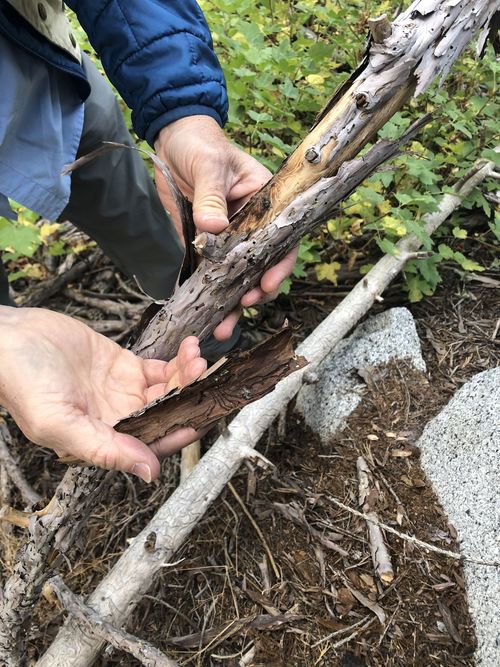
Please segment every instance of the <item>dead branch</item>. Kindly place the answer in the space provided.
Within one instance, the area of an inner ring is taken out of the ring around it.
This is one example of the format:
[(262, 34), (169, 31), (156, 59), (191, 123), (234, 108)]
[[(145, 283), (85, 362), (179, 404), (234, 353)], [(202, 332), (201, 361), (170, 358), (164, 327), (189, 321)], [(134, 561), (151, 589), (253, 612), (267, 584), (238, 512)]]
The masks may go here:
[(109, 623), (103, 621), (93, 609), (84, 604), (82, 600), (69, 589), (60, 576), (55, 576), (47, 582), (46, 587), (55, 593), (63, 606), (85, 632), (105, 641), (118, 649), (129, 653), (147, 667), (178, 667), (178, 663), (170, 659), (150, 644)]
[(353, 159), (391, 116), (412, 96), (423, 92), (436, 77), (443, 79), (477, 30), (489, 31), (489, 22), (498, 6), (498, 0), (479, 0), (475, 3), (452, 0), (416, 0), (391, 24), (383, 17), (372, 22), (374, 32), (362, 64), (329, 101), (312, 130), (267, 185), (262, 188), (232, 220), (227, 230), (215, 238), (205, 234), (195, 245), (205, 257), (195, 273), (179, 287), (169, 301), (151, 321), (136, 343), (134, 350), (142, 356), (169, 359), (174, 355), (181, 341), (188, 335), (197, 335), (203, 340), (238, 303), (244, 293), (257, 285), (264, 271), (285, 255), (307, 233), (333, 213), (337, 204), (379, 165), (399, 149), (380, 141), (361, 159)]
[(139, 319), (145, 309), (143, 303), (133, 304), (120, 301), (119, 302), (109, 299), (104, 299), (90, 296), (83, 294), (75, 289), (66, 288), (63, 293), (76, 302), (92, 308), (96, 308), (105, 312), (123, 319)]
[(431, 544), (418, 539), (414, 536), (405, 534), (380, 521), (371, 514), (366, 514), (348, 506), (332, 496), (325, 496), (329, 502), (346, 511), (355, 516), (362, 518), (369, 523), (373, 523), (388, 532), (403, 540), (408, 542), (420, 548), (437, 553), (446, 557), (454, 559), (490, 567), (500, 567), (500, 561), (488, 561), (475, 556), (464, 555), (458, 552), (454, 552), (437, 547)]
[(372, 503), (371, 494), (375, 491), (372, 473), (363, 457), (358, 457), (357, 462), (357, 466), (359, 485), (359, 504), (363, 509), (364, 515), (371, 518), (367, 520), (370, 548), (375, 574), (378, 576), (384, 585), (389, 585), (394, 580), (394, 573), (389, 552), (384, 540), (376, 512), (372, 508)]
[(0, 664), (10, 667), (16, 667), (23, 664), (24, 647), (22, 638), (25, 623), (30, 619), (33, 605), (37, 602), (44, 583), (50, 575), (50, 568), (58, 566), (58, 554), (65, 552), (79, 528), (93, 507), (94, 493), (99, 493), (100, 487), (106, 476), (106, 471), (73, 467), (65, 475), (63, 480), (57, 488), (49, 511), (40, 516), (33, 515), (29, 521), (29, 535), (27, 543), (21, 548), (17, 555), (13, 573), (7, 581), (0, 597)]
[(75, 281), (86, 273), (99, 256), (101, 251), (96, 251), (86, 260), (82, 260), (77, 262), (69, 269), (60, 275), (49, 279), (43, 282), (33, 291), (32, 291), (22, 303), (23, 307), (37, 307), (54, 295), (58, 293), (64, 286)]
[(10, 447), (12, 444), (12, 437), (6, 424), (2, 418), (0, 418), (0, 454), (1, 464), (13, 485), (17, 488), (21, 495), (24, 503), (30, 507), (41, 500), (40, 495), (34, 491), (24, 477), (15, 460), (10, 451)]
[[(385, 255), (354, 288), (349, 294), (297, 349), (297, 353), (309, 359), (311, 365), (292, 374), (280, 382), (271, 394), (241, 410), (185, 481), (162, 506), (155, 516), (122, 555), (114, 567), (102, 581), (88, 599), (88, 603), (105, 619), (115, 624), (123, 624), (134, 607), (151, 585), (158, 570), (167, 564), (201, 519), (204, 513), (245, 459), (260, 456), (251, 446), (257, 443), (267, 429), (300, 389), (305, 373), (317, 367), (361, 318), (369, 311), (377, 296), (381, 294), (404, 267), (406, 254), (417, 251), (422, 243), (411, 234), (398, 241), (396, 256)], [(74, 624), (67, 621), (46, 653), (38, 662), (37, 667), (88, 667), (100, 652), (100, 641), (90, 644)], [(444, 195), (436, 212), (424, 217), (425, 231), (430, 235), (458, 208), (463, 197), (467, 195), (494, 170), (494, 163), (481, 160), (457, 186), (454, 193)], [(152, 533), (156, 536), (155, 547), (151, 552), (145, 550), (144, 545)], [(68, 654), (69, 645), (78, 646), (79, 656), (73, 660)], [(120, 585), (125, 579), (128, 583), (127, 587)]]

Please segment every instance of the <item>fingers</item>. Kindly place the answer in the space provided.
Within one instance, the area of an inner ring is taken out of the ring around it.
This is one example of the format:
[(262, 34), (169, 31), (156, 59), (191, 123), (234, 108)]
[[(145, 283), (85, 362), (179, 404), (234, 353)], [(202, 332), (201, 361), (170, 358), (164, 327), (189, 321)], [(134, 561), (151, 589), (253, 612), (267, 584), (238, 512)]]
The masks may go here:
[(217, 234), (224, 230), (229, 223), (226, 195), (228, 190), (227, 183), (227, 165), (218, 166), (208, 161), (203, 161), (197, 172), (194, 187), (193, 210), (193, 216), (195, 224), (199, 230)]
[(260, 288), (255, 288), (246, 294), (241, 299), (241, 306), (248, 307), (261, 303), (265, 303), (273, 300), (278, 296), (281, 283), (292, 273), (296, 260), (298, 252), (298, 248), (294, 248), (280, 262), (270, 269), (266, 271), (261, 280)]
[(213, 333), (214, 337), (219, 341), (225, 341), (230, 338), (237, 323), (241, 314), (241, 308), (238, 308), (229, 314), (215, 329)]
[(278, 291), (283, 280), (289, 276), (292, 272), (297, 258), (298, 248), (294, 248), (277, 264), (265, 272), (261, 280), (261, 288), (267, 295)]
[(196, 431), (192, 428), (184, 428), (176, 431), (153, 443), (150, 447), (151, 451), (160, 458), (171, 455), (186, 446), (200, 439), (206, 433), (208, 429), (205, 429), (201, 431)]
[(33, 434), (32, 440), (39, 445), (66, 452), (93, 465), (106, 469), (132, 473), (148, 483), (159, 476), (160, 470), (159, 461), (151, 449), (139, 440), (131, 436), (119, 433), (103, 422), (98, 419), (83, 415), (73, 414), (52, 424), (45, 424), (39, 432)]
[(249, 307), (258, 304), (263, 304), (273, 300), (278, 297), (279, 291), (272, 292), (268, 294), (259, 288), (255, 288), (242, 297), (240, 304), (244, 307)]
[(146, 403), (149, 403), (165, 395), (174, 389), (184, 387), (190, 384), (199, 378), (207, 369), (207, 363), (205, 359), (199, 358), (192, 360), (183, 370), (182, 376), (175, 375), (169, 382), (156, 384), (146, 390), (145, 397)]
[(206, 369), (206, 361), (200, 355), (199, 340), (191, 335), (182, 341), (177, 356), (169, 362), (165, 362), (158, 360), (143, 360), (143, 371), (148, 386), (145, 397), (147, 403), (163, 395), (172, 389), (189, 384), (197, 379)]

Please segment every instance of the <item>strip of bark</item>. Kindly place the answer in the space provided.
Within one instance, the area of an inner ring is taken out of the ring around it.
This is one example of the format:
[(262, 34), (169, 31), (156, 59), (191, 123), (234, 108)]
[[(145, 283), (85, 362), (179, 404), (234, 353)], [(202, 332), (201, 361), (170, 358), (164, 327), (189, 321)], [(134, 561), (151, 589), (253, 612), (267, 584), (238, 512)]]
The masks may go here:
[(130, 654), (138, 660), (146, 667), (179, 667), (178, 663), (167, 657), (155, 647), (123, 630), (104, 621), (99, 616), (68, 588), (60, 576), (55, 576), (47, 582), (46, 587), (55, 593), (66, 610), (75, 620), (84, 631), (107, 642), (116, 648)]
[(116, 430), (136, 437), (149, 444), (182, 427), (190, 427), (196, 430), (213, 425), (220, 419), (231, 415), (246, 405), (261, 398), (271, 391), (279, 381), (291, 373), (305, 366), (307, 362), (304, 358), (295, 356), (292, 343), (292, 332), (290, 328), (285, 328), (249, 351), (231, 354), (219, 361), (197, 381), (188, 386), (160, 398), (122, 420), (115, 426)]
[[(208, 508), (237, 470), (244, 458), (258, 456), (257, 452), (252, 448), (301, 388), (304, 375), (319, 365), (322, 361), (369, 310), (375, 301), (404, 267), (406, 262), (419, 248), (422, 242), (411, 233), (396, 244), (396, 255), (385, 255), (352, 290), (349, 294), (297, 349), (297, 354), (305, 356), (310, 362), (309, 366), (292, 374), (280, 382), (271, 394), (243, 409), (233, 420), (226, 431), (211, 448), (183, 484), (178, 487), (89, 597), (88, 602), (102, 617), (115, 624), (124, 623), (137, 603), (153, 583), (155, 575), (174, 555), (188, 537)], [(52, 645), (38, 663), (36, 667), (88, 667), (98, 655), (101, 645), (97, 642), (90, 644), (71, 622), (66, 622)], [(464, 177), (453, 193), (444, 195), (436, 212), (424, 216), (424, 231), (430, 235), (459, 207), (462, 199), (487, 177), (495, 173), (495, 164), (482, 160)], [(152, 552), (144, 548), (151, 534), (155, 535), (155, 547)], [(127, 580), (127, 588), (120, 584)]]

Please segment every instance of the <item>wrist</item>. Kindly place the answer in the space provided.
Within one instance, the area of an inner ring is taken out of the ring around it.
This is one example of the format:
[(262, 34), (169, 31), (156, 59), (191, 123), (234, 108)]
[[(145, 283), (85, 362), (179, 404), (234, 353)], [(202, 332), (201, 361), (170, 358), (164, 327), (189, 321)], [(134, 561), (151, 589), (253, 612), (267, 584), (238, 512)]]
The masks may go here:
[(155, 140), (155, 150), (159, 150), (162, 146), (167, 144), (171, 139), (173, 135), (179, 132), (187, 131), (191, 133), (206, 137), (208, 132), (208, 137), (218, 136), (216, 137), (225, 137), (224, 133), (219, 124), (215, 119), (207, 115), (194, 115), (181, 118), (170, 123), (162, 128), (158, 133)]

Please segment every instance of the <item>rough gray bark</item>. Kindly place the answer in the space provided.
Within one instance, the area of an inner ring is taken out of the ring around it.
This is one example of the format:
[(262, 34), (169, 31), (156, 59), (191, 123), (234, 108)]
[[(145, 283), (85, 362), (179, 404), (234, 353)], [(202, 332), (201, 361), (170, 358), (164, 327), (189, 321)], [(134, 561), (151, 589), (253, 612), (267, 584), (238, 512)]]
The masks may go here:
[(11, 481), (21, 494), (24, 503), (28, 506), (34, 505), (41, 500), (39, 494), (35, 492), (27, 482), (18, 466), (11, 453), (9, 447), (12, 443), (12, 438), (5, 422), (0, 417), (0, 460), (2, 465)]
[(23, 664), (24, 646), (23, 647), (25, 625), (31, 617), (31, 609), (37, 602), (44, 583), (50, 575), (51, 568), (57, 568), (59, 555), (65, 552), (79, 526), (86, 518), (93, 505), (94, 494), (99, 488), (106, 475), (106, 471), (87, 468), (72, 467), (68, 470), (62, 482), (57, 488), (47, 513), (42, 516), (33, 515), (29, 521), (29, 536), (26, 544), (22, 547), (17, 555), (13, 573), (7, 581), (0, 597), (0, 664), (9, 667), (16, 667)]
[(47, 581), (47, 587), (55, 593), (66, 610), (78, 624), (81, 629), (90, 635), (105, 641), (118, 649), (129, 653), (147, 667), (179, 667), (178, 663), (166, 656), (152, 645), (128, 633), (122, 629), (114, 626), (102, 620), (94, 610), (89, 607), (67, 587), (61, 577), (57, 576)]
[[(243, 460), (259, 456), (253, 447), (301, 388), (305, 374), (311, 373), (368, 311), (376, 300), (404, 267), (407, 261), (414, 258), (422, 242), (411, 233), (398, 242), (396, 256), (385, 255), (354, 288), (349, 294), (297, 349), (297, 353), (309, 359), (310, 365), (292, 374), (280, 382), (272, 393), (243, 409), (193, 470), (184, 483), (180, 485), (122, 555), (114, 567), (92, 593), (86, 603), (112, 624), (123, 624), (137, 603), (153, 583), (155, 575), (172, 558), (188, 537), (208, 508), (238, 469)], [(101, 643), (96, 641), (92, 646), (70, 620), (61, 629), (55, 641), (38, 663), (36, 667), (88, 667), (99, 654)], [(430, 235), (459, 207), (462, 199), (487, 177), (495, 174), (493, 162), (480, 161), (455, 188), (455, 193), (444, 195), (436, 213), (424, 216), (425, 232)], [(145, 549), (146, 544), (151, 545), (151, 535), (155, 538), (153, 550)], [(121, 584), (127, 579), (127, 588)]]

